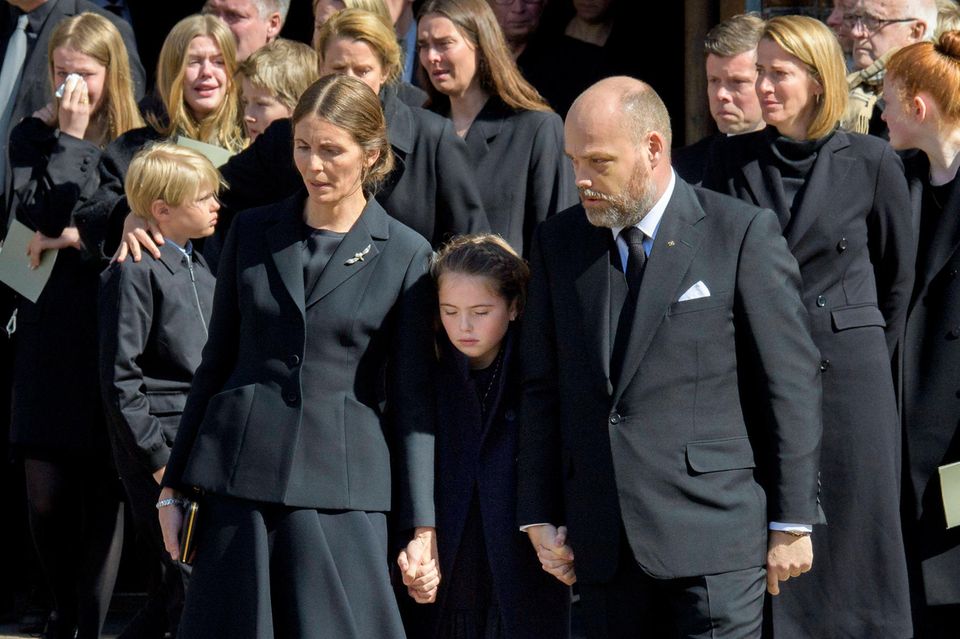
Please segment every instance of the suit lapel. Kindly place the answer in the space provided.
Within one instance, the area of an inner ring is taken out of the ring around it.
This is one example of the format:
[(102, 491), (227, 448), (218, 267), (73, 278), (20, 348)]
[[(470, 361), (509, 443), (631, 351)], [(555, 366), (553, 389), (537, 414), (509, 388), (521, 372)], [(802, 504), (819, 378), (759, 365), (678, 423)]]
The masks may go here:
[(385, 118), (387, 122), (388, 136), (395, 158), (394, 168), (385, 179), (376, 195), (378, 201), (386, 201), (396, 186), (405, 171), (406, 156), (413, 150), (415, 134), (415, 127), (411, 110), (396, 97), (396, 88), (390, 85), (385, 85), (381, 93), (381, 99)]
[(918, 265), (918, 270), (922, 277), (922, 286), (926, 287), (943, 268), (960, 247), (960, 218), (960, 180), (955, 179), (949, 195), (938, 220), (936, 222), (936, 231), (932, 236), (931, 243), (926, 252), (925, 264)]
[(340, 243), (333, 255), (324, 268), (313, 289), (307, 296), (306, 307), (310, 307), (346, 281), (375, 261), (379, 251), (377, 240), (387, 239), (389, 235), (387, 216), (379, 204), (372, 200), (367, 205), (360, 217)]
[(612, 390), (610, 386), (610, 360), (611, 336), (609, 328), (610, 290), (610, 270), (614, 268), (610, 261), (610, 254), (612, 238), (610, 229), (592, 226), (584, 217), (584, 252), (570, 251), (571, 255), (581, 254), (584, 256), (574, 283), (580, 304), (581, 315), (583, 319), (588, 352), (593, 356), (598, 358), (597, 365), (603, 372), (608, 393)]
[(820, 150), (809, 177), (800, 196), (802, 200), (799, 208), (784, 231), (784, 235), (790, 249), (794, 254), (797, 246), (819, 217), (833, 207), (832, 202), (836, 197), (836, 191), (843, 185), (847, 174), (856, 162), (853, 158), (845, 157), (839, 153), (849, 146), (849, 139), (845, 133), (838, 131), (824, 145)]
[(303, 202), (305, 194), (301, 192), (294, 196), (283, 201), (281, 215), (274, 225), (268, 228), (265, 234), (273, 262), (288, 293), (302, 314), (304, 313), (304, 295), (302, 249), (301, 214), (297, 209), (299, 204)]
[(623, 369), (613, 395), (613, 404), (616, 404), (634, 376), (670, 304), (676, 301), (681, 283), (699, 249), (702, 234), (693, 225), (705, 216), (690, 186), (678, 179), (674, 192), (661, 220), (645, 270), (638, 295), (633, 323), (631, 328), (624, 358)]

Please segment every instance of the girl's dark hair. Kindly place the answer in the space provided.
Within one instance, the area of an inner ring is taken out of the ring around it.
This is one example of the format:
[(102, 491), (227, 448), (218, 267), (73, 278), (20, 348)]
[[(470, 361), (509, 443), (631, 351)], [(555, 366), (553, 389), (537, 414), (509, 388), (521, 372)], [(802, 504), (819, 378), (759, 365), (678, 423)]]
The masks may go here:
[(442, 275), (449, 273), (488, 277), (496, 283), (497, 292), (509, 304), (514, 304), (518, 315), (522, 314), (530, 272), (528, 265), (502, 237), (491, 234), (476, 234), (455, 237), (448, 242), (434, 255), (430, 268), (431, 275), (437, 285)]

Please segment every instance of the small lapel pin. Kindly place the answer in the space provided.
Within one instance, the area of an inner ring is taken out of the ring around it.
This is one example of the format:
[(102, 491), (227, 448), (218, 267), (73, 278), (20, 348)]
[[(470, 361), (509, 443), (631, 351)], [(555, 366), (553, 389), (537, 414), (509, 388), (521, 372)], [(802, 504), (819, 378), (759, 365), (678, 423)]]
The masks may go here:
[(675, 242), (672, 240), (667, 241), (667, 247), (671, 247), (675, 246)]
[(343, 263), (346, 265), (352, 265), (358, 262), (364, 261), (364, 256), (368, 254), (371, 248), (369, 243), (362, 251), (355, 253), (353, 257), (348, 259)]

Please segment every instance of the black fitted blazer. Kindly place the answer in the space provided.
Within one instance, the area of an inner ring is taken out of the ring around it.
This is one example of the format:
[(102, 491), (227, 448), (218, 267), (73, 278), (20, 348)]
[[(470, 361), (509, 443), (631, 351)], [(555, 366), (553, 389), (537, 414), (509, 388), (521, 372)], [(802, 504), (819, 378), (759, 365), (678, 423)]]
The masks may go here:
[[(625, 282), (610, 229), (591, 226), (580, 205), (546, 220), (535, 232), (531, 254), (532, 277), (522, 332), (523, 390), (519, 453), (518, 524), (567, 524), (580, 583), (604, 583), (617, 570), (622, 528), (637, 562), (649, 574), (662, 579), (721, 573), (760, 566), (765, 562), (769, 522), (812, 523), (819, 521), (817, 474), (821, 433), (819, 369), (799, 293), (800, 275), (772, 213), (678, 180), (658, 229), (643, 276), (619, 382), (610, 380), (612, 298)], [(678, 299), (700, 280), (711, 295), (683, 302)], [(762, 406), (762, 419), (755, 420), (746, 403)], [(759, 466), (775, 469), (761, 477)]]
[(183, 490), (193, 486), (221, 495), (300, 507), (395, 512), (399, 528), (434, 524), (433, 493), (434, 402), (432, 397), (433, 287), (427, 273), (430, 246), (423, 238), (387, 215), (380, 205), (372, 200), (332, 256), (313, 290), (304, 291), (302, 250), (304, 190), (278, 203), (238, 215), (222, 252), (208, 342), (190, 392), (163, 483)]
[(563, 122), (556, 113), (537, 111), (514, 111), (496, 97), (491, 97), (475, 119), (464, 139), (469, 150), (477, 184), (482, 186), (481, 195), (492, 232), (500, 234), (519, 253), (526, 254), (534, 227), (548, 217), (578, 203), (578, 197), (570, 161), (564, 156)]

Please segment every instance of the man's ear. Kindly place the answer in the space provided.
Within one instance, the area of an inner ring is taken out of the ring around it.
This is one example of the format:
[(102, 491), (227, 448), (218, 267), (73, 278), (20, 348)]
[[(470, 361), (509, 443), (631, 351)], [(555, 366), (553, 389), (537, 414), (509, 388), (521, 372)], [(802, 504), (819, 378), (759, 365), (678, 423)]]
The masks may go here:
[(159, 222), (168, 218), (170, 213), (170, 208), (168, 204), (162, 200), (158, 199), (152, 202), (150, 206), (150, 212), (154, 219)]
[(283, 24), (281, 16), (279, 12), (274, 12), (268, 17), (267, 36), (268, 42), (272, 41), (277, 38), (282, 28)]
[(648, 135), (646, 147), (648, 152), (651, 167), (656, 167), (664, 158), (664, 154), (666, 150), (666, 143), (662, 134), (656, 131), (651, 131)]
[(918, 19), (910, 26), (910, 35), (914, 42), (918, 42), (924, 40), (928, 35), (932, 34), (932, 27), (923, 20)]

